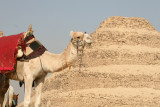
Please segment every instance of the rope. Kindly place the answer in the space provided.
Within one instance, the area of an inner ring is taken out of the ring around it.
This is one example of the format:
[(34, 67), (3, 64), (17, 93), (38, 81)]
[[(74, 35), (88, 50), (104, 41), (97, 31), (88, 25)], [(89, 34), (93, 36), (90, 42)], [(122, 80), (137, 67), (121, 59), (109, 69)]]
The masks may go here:
[(43, 72), (45, 73), (44, 68), (43, 70), (42, 62), (40, 56), (39, 56), (41, 67)]
[[(79, 41), (77, 41), (77, 53), (79, 64), (79, 72), (81, 71), (82, 64), (82, 60), (84, 45), (86, 44), (82, 44), (82, 51), (79, 52)], [(76, 97), (77, 91), (77, 87), (78, 85), (76, 81), (75, 82), (75, 87), (74, 96), (73, 103), (73, 107), (75, 107)], [(70, 73), (71, 65), (67, 60), (67, 56), (65, 52), (65, 63), (67, 66), (68, 68), (69, 66), (69, 71)], [(62, 70), (64, 70), (63, 63), (62, 64)], [(64, 50), (66, 51), (68, 47)], [(79, 74), (78, 72), (77, 78)], [(72, 41), (72, 40), (71, 39), (71, 41)], [(82, 42), (81, 41), (81, 43), (82, 43)], [(80, 52), (81, 52), (81, 53), (80, 54)]]
[(79, 73), (81, 71), (82, 63), (83, 52), (82, 50), (81, 55), (79, 55)]
[[(77, 82), (75, 79), (75, 87), (74, 96), (74, 100), (73, 107), (75, 107), (76, 98), (77, 92), (78, 81), (77, 83), (79, 75), (80, 71), (81, 73), (82, 61), (83, 53), (84, 45), (82, 50), (83, 51), (81, 51), (78, 53), (77, 53), (79, 65), (79, 71), (77, 77)], [(81, 52), (81, 53), (80, 54), (80, 52)]]

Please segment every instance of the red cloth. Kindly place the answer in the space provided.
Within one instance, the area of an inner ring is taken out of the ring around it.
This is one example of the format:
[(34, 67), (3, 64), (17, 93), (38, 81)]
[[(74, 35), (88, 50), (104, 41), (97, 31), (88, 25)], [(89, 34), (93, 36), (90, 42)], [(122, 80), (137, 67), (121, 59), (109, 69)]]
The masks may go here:
[(20, 44), (23, 48), (24, 50), (25, 45), (24, 47), (23, 38), (23, 33), (21, 33), (16, 35), (6, 36), (0, 37), (0, 73), (8, 73), (10, 71), (14, 71), (14, 68), (16, 61), (18, 51), (18, 47)]

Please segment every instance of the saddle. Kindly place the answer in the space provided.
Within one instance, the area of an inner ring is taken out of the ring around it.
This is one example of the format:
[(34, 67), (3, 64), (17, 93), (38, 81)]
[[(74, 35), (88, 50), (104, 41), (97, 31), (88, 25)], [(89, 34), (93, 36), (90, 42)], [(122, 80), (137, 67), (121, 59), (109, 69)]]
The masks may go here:
[[(15, 71), (15, 68), (17, 60), (21, 61), (25, 61), (29, 60), (33, 58), (35, 58), (41, 55), (47, 50), (39, 41), (35, 40), (34, 41), (30, 43), (31, 42), (27, 42), (31, 39), (35, 37), (32, 35), (31, 34), (24, 39), (24, 33), (19, 33), (21, 34), (12, 35), (8, 36), (4, 36), (0, 38), (0, 73), (9, 73), (11, 71)], [(21, 52), (20, 54), (23, 56), (17, 57), (19, 54), (19, 52)]]
[(38, 57), (44, 53), (47, 49), (37, 40), (35, 40), (35, 41), (26, 46), (26, 52), (23, 56), (23, 57), (16, 59), (22, 61), (27, 61), (34, 58)]
[(14, 71), (14, 68), (16, 61), (18, 51), (18, 47), (21, 47), (21, 50), (24, 51), (25, 49), (25, 45), (23, 41), (23, 33), (18, 34), (14, 35), (0, 37), (0, 73), (7, 73), (11, 71)]

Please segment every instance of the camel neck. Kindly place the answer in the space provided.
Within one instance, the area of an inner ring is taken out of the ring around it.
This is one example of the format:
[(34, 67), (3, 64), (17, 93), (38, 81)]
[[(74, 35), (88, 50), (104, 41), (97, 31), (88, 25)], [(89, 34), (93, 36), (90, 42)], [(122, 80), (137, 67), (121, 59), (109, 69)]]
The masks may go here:
[(77, 50), (75, 46), (74, 47), (72, 43), (69, 43), (64, 51), (65, 52), (63, 52), (60, 54), (54, 54), (47, 51), (44, 51), (46, 52), (42, 55), (41, 60), (42, 58), (43, 67), (46, 72), (48, 72), (52, 73), (53, 71), (55, 72), (62, 71), (60, 70), (64, 69), (68, 67), (68, 64), (70, 64), (74, 62), (74, 61), (77, 57)]

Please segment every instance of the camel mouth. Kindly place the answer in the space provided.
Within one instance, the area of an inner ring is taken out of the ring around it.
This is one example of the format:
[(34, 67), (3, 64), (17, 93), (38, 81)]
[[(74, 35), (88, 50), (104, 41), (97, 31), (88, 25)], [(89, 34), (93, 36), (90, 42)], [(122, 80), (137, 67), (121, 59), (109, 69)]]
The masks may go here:
[(87, 43), (86, 46), (87, 48), (91, 48), (92, 47), (92, 43)]
[(91, 46), (92, 43), (88, 43), (88, 46)]

